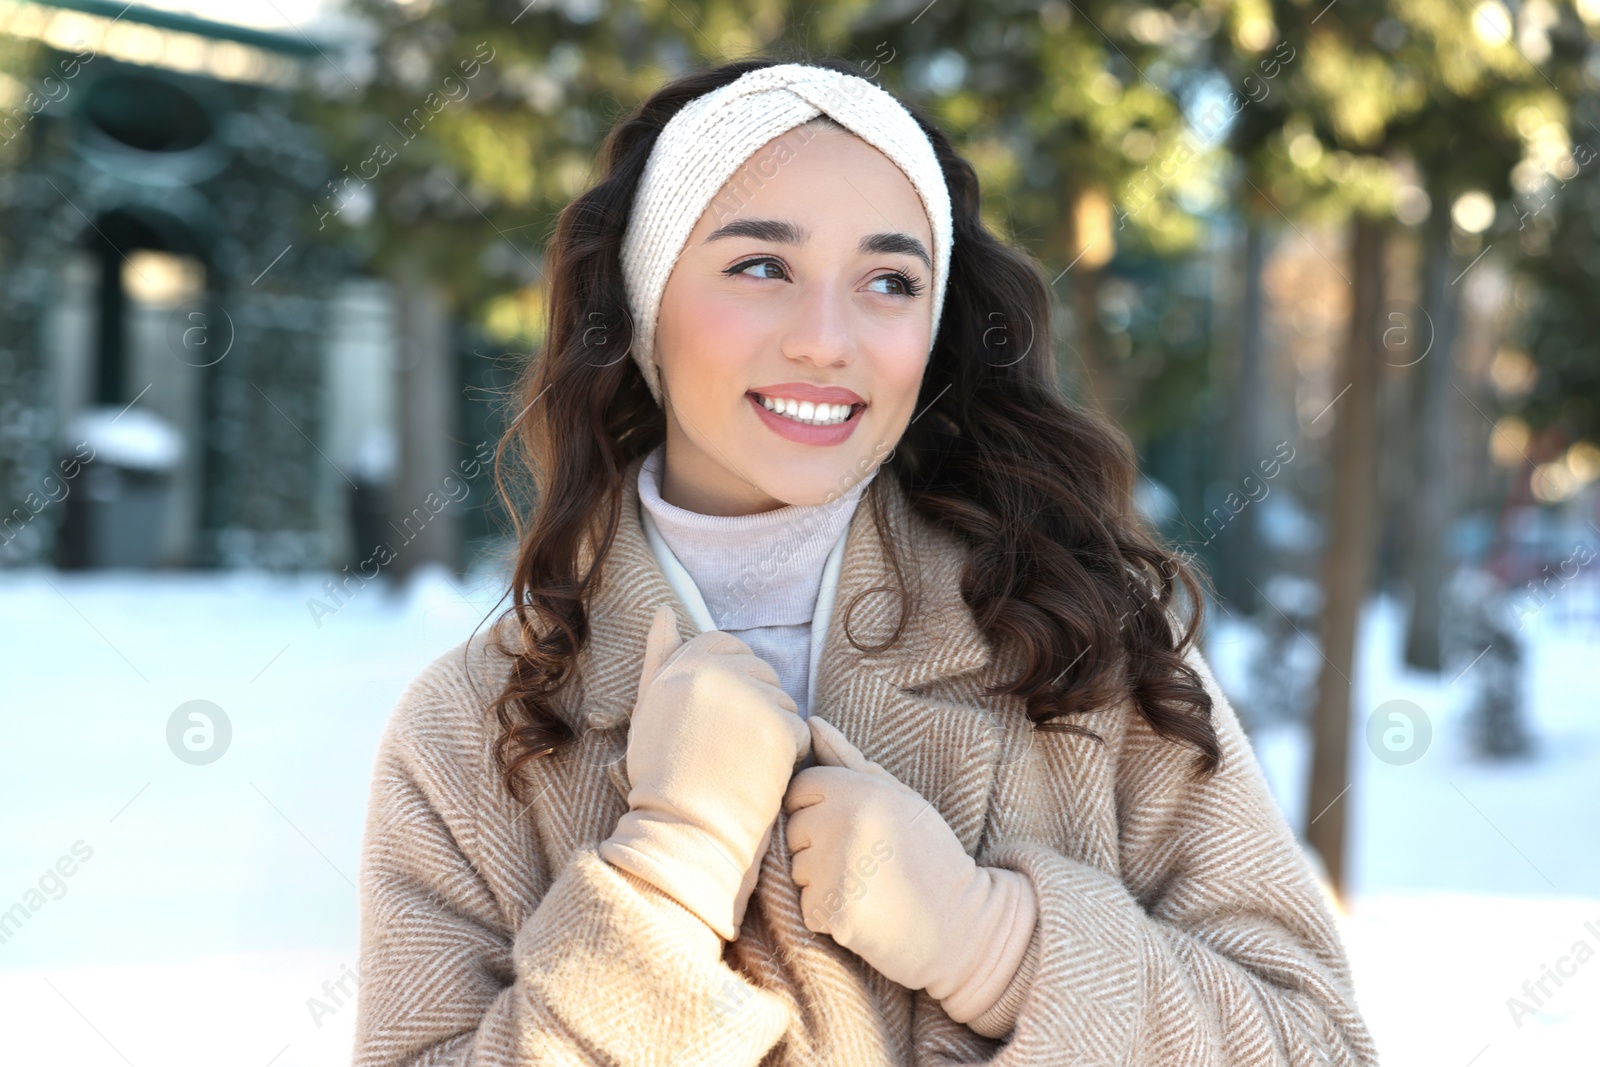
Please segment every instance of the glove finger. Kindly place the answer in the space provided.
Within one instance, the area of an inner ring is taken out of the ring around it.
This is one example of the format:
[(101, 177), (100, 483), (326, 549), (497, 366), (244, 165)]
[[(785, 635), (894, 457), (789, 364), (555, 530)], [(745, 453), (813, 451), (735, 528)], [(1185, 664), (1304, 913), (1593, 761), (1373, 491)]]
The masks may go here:
[(720, 630), (708, 630), (696, 636), (701, 652), (711, 655), (728, 656), (753, 655), (752, 651), (746, 643), (736, 636)]
[(780, 684), (779, 677), (771, 664), (747, 648), (740, 652), (722, 652), (718, 654), (724, 658), (718, 661), (720, 665), (756, 680), (776, 686)]
[(802, 888), (800, 901), (804, 926), (813, 933), (830, 935), (834, 933), (831, 920), (837, 913), (837, 899), (829, 899), (832, 895), (824, 886)]
[(749, 674), (738, 674), (740, 681), (748, 684), (748, 688), (767, 704), (777, 707), (798, 718), (798, 707), (795, 701), (781, 685), (775, 673), (767, 666), (771, 678), (761, 678), (753, 677)]
[[(761, 683), (763, 693), (772, 703), (781, 708), (789, 715), (793, 717), (804, 727), (804, 720), (800, 720), (798, 716), (798, 706), (791, 695), (777, 683)], [(805, 743), (809, 749), (810, 735), (808, 727), (805, 732), (808, 736)]]
[(812, 751), (812, 733), (806, 721), (801, 719), (796, 713), (786, 715), (784, 720), (789, 729), (795, 744), (795, 753), (794, 766), (798, 767)]
[(657, 608), (647, 635), (640, 681), (640, 694), (682, 643), (678, 630), (678, 621), (676, 611), (672, 606), (664, 604)]
[(904, 784), (890, 772), (875, 762), (870, 760), (834, 725), (821, 717), (814, 715), (808, 720), (813, 737), (813, 748), (820, 765), (841, 767), (898, 784)]
[(839, 786), (838, 776), (842, 773), (849, 773), (840, 768), (816, 766), (799, 771), (791, 779), (783, 799), (783, 810), (792, 814), (828, 799), (831, 788)]
[[(791, 850), (791, 880), (800, 890), (800, 900), (803, 922), (813, 933), (832, 934), (831, 920), (837, 900), (830, 900), (828, 860), (819, 850), (806, 848), (799, 851)], [(792, 821), (789, 833), (794, 833)]]
[(792, 696), (779, 685), (753, 681), (741, 688), (729, 690), (732, 699), (736, 701), (736, 715), (747, 720), (752, 716), (770, 717), (777, 716), (783, 721), (784, 727), (795, 747), (810, 752), (810, 730), (799, 716), (798, 707)]
[(791, 869), (801, 852), (812, 845), (811, 823), (806, 811), (800, 810), (789, 815), (785, 820), (785, 843), (791, 855)]

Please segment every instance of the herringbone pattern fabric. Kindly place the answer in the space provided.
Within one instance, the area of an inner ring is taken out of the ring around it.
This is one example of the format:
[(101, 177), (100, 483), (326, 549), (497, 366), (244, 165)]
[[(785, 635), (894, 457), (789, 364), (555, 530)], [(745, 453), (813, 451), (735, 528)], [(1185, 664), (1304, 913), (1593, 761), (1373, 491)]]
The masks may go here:
[[(596, 849), (626, 809), (626, 729), (653, 607), (674, 600), (639, 528), (635, 468), (624, 478), (623, 521), (593, 608), (594, 638), (580, 660), (581, 682), (559, 708), (581, 737), (570, 756), (527, 771), (529, 804), (516, 804), (500, 786), (491, 753), (498, 726), (488, 711), (508, 664), (483, 634), (444, 655), (410, 683), (387, 725), (374, 771), (362, 863), (362, 972), (354, 1062), (359, 1067), (443, 1064), (764, 1067), (989, 1064), (1004, 1067), (1056, 1065), (1374, 1067), (1377, 1053), (1356, 1004), (1343, 946), (1307, 861), (1274, 804), (1235, 715), (1197, 652), (1225, 752), (1221, 773), (1197, 787), (1186, 780), (1193, 752), (1162, 740), (1128, 704), (1090, 716), (1105, 745), (1073, 735), (1032, 733), (1015, 698), (989, 698), (982, 687), (1015, 666), (992, 655), (957, 593), (961, 546), (913, 514), (892, 478), (877, 478), (850, 525), (834, 620), (821, 654), (814, 706), (870, 757), (923, 795), (980, 863), (1023, 871), (1039, 894), (1040, 920), (1031, 949), (1036, 965), (1010, 1036), (996, 1040), (955, 1022), (926, 993), (905, 990), (802, 922), (781, 815), (738, 941), (727, 943), (677, 902), (601, 860)], [(859, 643), (877, 643), (894, 627), (892, 581), (871, 517), (870, 495), (881, 492), (922, 594), (897, 648), (865, 654), (844, 640), (845, 607), (859, 591), (875, 589), (848, 618)]]

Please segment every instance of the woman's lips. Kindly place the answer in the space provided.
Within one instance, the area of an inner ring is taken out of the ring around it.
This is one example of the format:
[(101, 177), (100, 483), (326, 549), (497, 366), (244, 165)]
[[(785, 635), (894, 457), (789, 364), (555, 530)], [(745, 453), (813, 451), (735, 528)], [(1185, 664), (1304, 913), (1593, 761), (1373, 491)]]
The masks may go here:
[(805, 382), (785, 382), (753, 387), (748, 392), (767, 397), (778, 397), (800, 401), (853, 405), (866, 403), (864, 398), (850, 389), (840, 386), (823, 386)]
[(834, 425), (808, 425), (780, 415), (767, 409), (755, 393), (745, 393), (746, 400), (754, 409), (758, 417), (774, 432), (784, 438), (798, 443), (822, 446), (830, 446), (840, 444), (849, 438), (859, 423), (866, 405), (862, 404), (853, 406), (850, 416), (842, 422)]

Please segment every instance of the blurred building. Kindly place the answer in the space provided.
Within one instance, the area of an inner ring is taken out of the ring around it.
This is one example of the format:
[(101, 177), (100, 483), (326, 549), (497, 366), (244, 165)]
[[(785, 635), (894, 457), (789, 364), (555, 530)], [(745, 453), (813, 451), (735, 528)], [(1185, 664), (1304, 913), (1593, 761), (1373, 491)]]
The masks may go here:
[[(459, 561), (459, 516), (428, 513), (397, 534), (382, 532), (417, 509), (394, 507), (447, 475), (455, 459), (451, 397), (458, 394), (446, 321), (397, 307), (388, 285), (359, 275), (322, 220), (338, 167), (325, 156), (301, 106), (316, 84), (313, 67), (332, 63), (312, 41), (102, 0), (0, 4), (0, 31), (7, 45), (37, 48), (27, 69), (0, 79), (9, 97), (0, 114), (0, 436), (0, 564), (75, 567), (259, 566), (336, 568), (371, 558), (374, 540), (409, 535), (398, 565)], [(406, 419), (418, 431), (408, 445), (395, 428)]]

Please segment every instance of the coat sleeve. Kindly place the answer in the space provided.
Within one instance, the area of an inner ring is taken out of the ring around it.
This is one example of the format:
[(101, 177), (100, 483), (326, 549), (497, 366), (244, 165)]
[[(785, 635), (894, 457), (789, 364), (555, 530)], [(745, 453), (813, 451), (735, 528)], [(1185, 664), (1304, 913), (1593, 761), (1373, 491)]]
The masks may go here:
[(1014, 1031), (991, 1062), (1010, 1067), (1050, 1063), (1266, 1067), (1375, 1067), (1376, 1048), (1356, 1003), (1350, 970), (1333, 916), (1307, 859), (1278, 809), (1235, 713), (1197, 649), (1187, 655), (1210, 695), (1224, 762), (1214, 777), (1196, 784), (1187, 779), (1195, 751), (1162, 738), (1133, 710), (1118, 768), (1117, 801), (1122, 840), (1122, 878), (1033, 842), (1002, 844), (989, 863), (1024, 872), (1036, 885), (1040, 912), (1028, 963), (1005, 995), (1016, 1012)]
[[(357, 1067), (418, 1067), (453, 1064), (478, 1067), (700, 1065), (755, 1067), (788, 1027), (788, 1012), (775, 996), (750, 984), (723, 962), (719, 934), (673, 898), (602, 860), (594, 846), (577, 849), (517, 929), (506, 920), (508, 910), (481, 872), (488, 865), (535, 868), (539, 861), (507, 854), (507, 842), (478, 829), (482, 813), (492, 807), (482, 783), (498, 781), (479, 756), (482, 738), (459, 708), (415, 682), (391, 718), (376, 758), (361, 860), (360, 978), (353, 1063)], [(551, 791), (533, 803), (559, 803)]]

